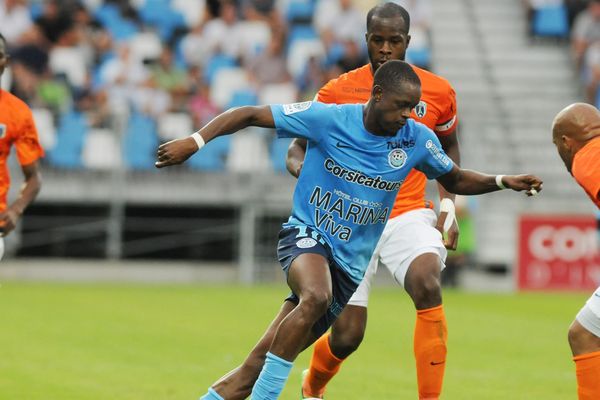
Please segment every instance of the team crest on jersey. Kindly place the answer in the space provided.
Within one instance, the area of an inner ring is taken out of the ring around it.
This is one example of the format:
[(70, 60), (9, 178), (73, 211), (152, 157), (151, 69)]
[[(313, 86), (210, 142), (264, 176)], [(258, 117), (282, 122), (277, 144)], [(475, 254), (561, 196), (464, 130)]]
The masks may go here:
[(304, 238), (300, 240), (296, 243), (296, 247), (304, 249), (305, 248), (310, 248), (314, 247), (317, 243), (318, 242), (314, 239), (310, 238)]
[(403, 167), (406, 162), (407, 156), (406, 152), (404, 150), (400, 149), (396, 149), (391, 151), (388, 155), (388, 161), (390, 166), (397, 169)]
[(7, 130), (7, 126), (4, 124), (0, 124), (0, 138), (4, 138), (6, 136)]
[(423, 118), (426, 115), (427, 111), (427, 103), (423, 101), (420, 101), (416, 107), (414, 109), (415, 113), (419, 118)]
[(310, 108), (313, 102), (311, 101), (307, 101), (305, 102), (296, 103), (288, 104), (284, 104), (283, 107), (284, 113), (285, 115), (289, 115), (300, 112), (304, 111)]

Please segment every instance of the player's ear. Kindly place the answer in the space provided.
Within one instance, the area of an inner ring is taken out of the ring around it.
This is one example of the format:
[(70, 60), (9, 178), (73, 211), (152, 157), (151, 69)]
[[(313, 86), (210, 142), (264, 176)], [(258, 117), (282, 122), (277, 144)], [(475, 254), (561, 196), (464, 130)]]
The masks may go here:
[(381, 100), (383, 92), (383, 89), (378, 85), (374, 85), (372, 91), (372, 98), (377, 102), (379, 102)]
[(407, 34), (406, 45), (406, 47), (408, 47), (410, 43), (411, 39), (411, 35)]

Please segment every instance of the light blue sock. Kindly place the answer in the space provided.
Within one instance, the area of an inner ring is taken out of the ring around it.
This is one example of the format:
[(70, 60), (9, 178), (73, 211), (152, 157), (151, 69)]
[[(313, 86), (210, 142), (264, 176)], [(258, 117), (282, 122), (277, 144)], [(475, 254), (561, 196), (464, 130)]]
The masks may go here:
[(293, 363), (285, 360), (269, 352), (266, 354), (266, 361), (256, 383), (254, 385), (251, 396), (251, 400), (274, 400), (278, 398), (289, 376)]
[(218, 393), (211, 388), (209, 388), (208, 391), (208, 393), (201, 397), (200, 398), (199, 400), (224, 400)]

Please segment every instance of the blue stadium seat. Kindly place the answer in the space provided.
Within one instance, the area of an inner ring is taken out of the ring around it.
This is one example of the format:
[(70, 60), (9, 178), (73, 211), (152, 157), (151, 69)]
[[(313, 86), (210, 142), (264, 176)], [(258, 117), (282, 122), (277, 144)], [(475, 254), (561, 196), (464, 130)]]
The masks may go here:
[(307, 25), (293, 25), (289, 33), (288, 40), (287, 45), (288, 43), (288, 48), (294, 42), (298, 40), (305, 40), (320, 39), (314, 27)]
[(105, 4), (99, 7), (95, 13), (95, 17), (102, 23), (116, 41), (123, 41), (129, 39), (135, 35), (139, 30), (136, 24), (132, 21), (121, 16), (121, 14), (116, 5), (112, 4)]
[(212, 83), (213, 79), (218, 71), (223, 68), (231, 68), (237, 66), (236, 60), (232, 57), (222, 54), (216, 54), (207, 61), (204, 71), (204, 79), (206, 83)]
[(239, 107), (253, 105), (258, 105), (258, 98), (256, 92), (250, 89), (246, 89), (242, 90), (235, 91), (230, 102), (228, 103), (226, 108)]
[(188, 160), (187, 164), (193, 169), (208, 171), (221, 171), (225, 169), (227, 157), (231, 146), (231, 135), (219, 137), (213, 140), (204, 147), (203, 147), (202, 151), (197, 153)]
[(155, 121), (150, 117), (137, 112), (133, 112), (129, 119), (127, 129), (123, 141), (123, 157), (127, 166), (132, 169), (141, 170), (154, 168), (155, 156), (159, 142), (156, 125)]
[(83, 167), (81, 155), (85, 138), (88, 128), (86, 116), (80, 112), (73, 110), (62, 115), (59, 122), (57, 132), (56, 144), (52, 150), (48, 152), (47, 158), (51, 164), (57, 167), (71, 169), (77, 169)]
[(286, 163), (287, 151), (292, 139), (284, 138), (279, 139), (275, 137), (272, 141), (270, 150), (271, 160), (273, 167), (276, 172), (287, 172)]
[(567, 11), (565, 5), (549, 5), (547, 6), (543, 6), (535, 10), (533, 21), (533, 34), (537, 36), (546, 37), (553, 37), (566, 38), (569, 33), (569, 29)]
[(429, 68), (431, 61), (431, 54), (430, 49), (426, 47), (416, 48), (409, 47), (407, 50), (406, 57), (407, 62), (408, 62), (422, 68)]
[(171, 7), (169, 0), (146, 0), (139, 10), (139, 14), (142, 21), (157, 28), (159, 35), (163, 41), (168, 41), (177, 27), (185, 27), (185, 20), (182, 14)]
[(314, 13), (315, 5), (312, 0), (291, 0), (287, 7), (286, 14), (286, 18), (289, 23), (300, 22), (308, 22), (312, 21), (312, 17)]

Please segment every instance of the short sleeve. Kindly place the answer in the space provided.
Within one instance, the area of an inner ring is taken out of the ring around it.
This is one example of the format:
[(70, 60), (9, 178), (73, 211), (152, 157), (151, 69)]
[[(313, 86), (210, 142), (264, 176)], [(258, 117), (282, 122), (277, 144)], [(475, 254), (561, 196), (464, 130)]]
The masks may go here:
[(322, 133), (327, 130), (329, 124), (328, 111), (329, 106), (318, 102), (307, 101), (307, 102), (278, 105), (272, 105), (271, 108), (275, 124), (277, 134), (279, 138), (302, 138), (316, 142), (320, 140)]
[(457, 111), (456, 94), (452, 86), (448, 84), (448, 92), (444, 99), (444, 108), (436, 124), (435, 129), (435, 133), (440, 136), (445, 136), (449, 135), (455, 131), (457, 124)]
[(24, 166), (33, 163), (44, 155), (43, 149), (39, 141), (38, 135), (31, 111), (27, 108), (23, 108), (22, 122), (14, 143), (15, 145), (17, 155), (20, 165)]
[(417, 129), (421, 129), (419, 136), (424, 138), (418, 141), (420, 159), (415, 168), (425, 174), (428, 179), (435, 179), (451, 171), (454, 165), (453, 161), (446, 155), (436, 135), (428, 128), (421, 124)]
[(600, 154), (600, 145), (596, 146), (592, 146), (588, 149), (585, 147), (576, 154), (573, 165), (572, 171), (574, 176), (577, 181), (593, 199), (600, 200), (600, 157), (597, 156)]

